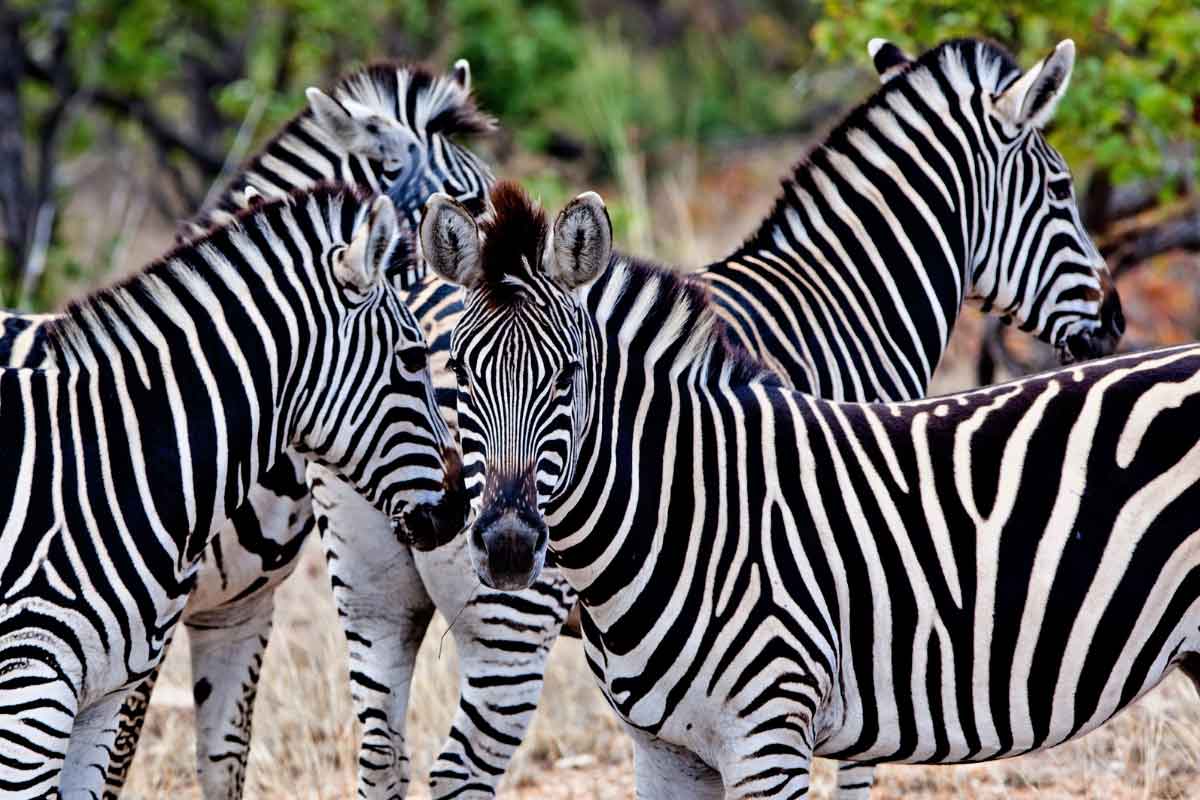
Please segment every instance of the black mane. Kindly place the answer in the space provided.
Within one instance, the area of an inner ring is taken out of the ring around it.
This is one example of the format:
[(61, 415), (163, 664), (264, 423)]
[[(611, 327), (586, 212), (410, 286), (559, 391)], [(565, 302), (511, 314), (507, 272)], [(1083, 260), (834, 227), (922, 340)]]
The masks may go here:
[[(913, 72), (925, 67), (944, 87), (947, 83), (941, 61), (944, 55), (954, 49), (961, 58), (967, 73), (981, 90), (999, 93), (1020, 76), (1021, 71), (1013, 55), (1000, 44), (986, 39), (961, 38), (944, 41), (903, 66), (897, 67), (897, 74), (878, 88), (870, 97), (848, 112), (820, 143), (815, 145), (793, 167), (790, 175), (781, 180), (782, 190), (771, 211), (756, 230), (730, 258), (735, 258), (744, 254), (760, 250), (769, 244), (775, 229), (784, 223), (786, 211), (799, 203), (796, 194), (797, 187), (811, 184), (809, 169), (814, 157), (826, 150), (845, 152), (849, 147), (848, 138), (853, 131), (871, 127), (868, 121), (869, 113), (885, 104), (888, 95), (908, 89)], [(999, 68), (999, 80), (995, 87), (985, 87), (979, 83), (981, 63), (986, 59), (995, 62)]]
[[(155, 296), (162, 279), (168, 278), (173, 265), (184, 264), (200, 273), (207, 263), (200, 250), (210, 247), (219, 251), (228, 249), (230, 236), (236, 230), (250, 230), (257, 221), (276, 231), (283, 231), (281, 216), (285, 209), (298, 206), (313, 199), (325, 209), (336, 203), (340, 206), (340, 235), (348, 242), (356, 217), (371, 198), (365, 190), (334, 183), (322, 183), (315, 187), (270, 200), (262, 200), (237, 212), (232, 220), (225, 224), (211, 228), (202, 234), (174, 246), (164, 254), (137, 272), (69, 303), (62, 313), (45, 326), (50, 342), (60, 346), (71, 336), (91, 327), (90, 317), (97, 311), (102, 317), (108, 309), (119, 307), (124, 295), (146, 300)], [(410, 237), (402, 237), (396, 251), (395, 259), (415, 259), (415, 247)]]
[[(707, 343), (712, 344), (720, 366), (726, 368), (731, 382), (743, 383), (755, 380), (777, 381), (777, 377), (749, 354), (729, 341), (725, 322), (715, 313), (707, 287), (673, 269), (645, 260), (614, 253), (606, 271), (598, 280), (625, 280), (632, 291), (650, 282), (658, 284), (657, 296), (639, 323), (649, 329), (662, 329), (669, 319), (677, 319), (681, 308), (685, 310), (685, 319), (679, 330), (679, 340), (687, 340), (699, 328), (708, 328)], [(491, 213), (479, 224), (484, 236), (481, 257), (484, 290), (492, 303), (503, 306), (519, 303), (523, 297), (520, 285), (532, 277), (527, 270), (539, 271), (550, 222), (545, 211), (516, 183), (503, 181), (496, 184), (491, 193)]]

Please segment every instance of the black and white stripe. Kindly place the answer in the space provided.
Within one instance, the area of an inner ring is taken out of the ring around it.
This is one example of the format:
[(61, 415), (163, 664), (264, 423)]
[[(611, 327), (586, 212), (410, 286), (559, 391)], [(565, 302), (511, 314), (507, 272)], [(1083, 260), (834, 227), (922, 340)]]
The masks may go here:
[(156, 670), (192, 587), (200, 555), (283, 452), (290, 447), (336, 471), (392, 518), (457, 530), (463, 518), (457, 454), (435, 404), (420, 327), (384, 276), (392, 262), (413, 256), (388, 199), (367, 203), (344, 189), (324, 189), (267, 204), (179, 249), (126, 282), (74, 305), (47, 330), (54, 369), (0, 369), (0, 434), (10, 458), (0, 482), (0, 714), (0, 786), (6, 796), (102, 794), (115, 737), (117, 713), (131, 688)]
[[(694, 274), (710, 292), (732, 340), (770, 366), (795, 387), (835, 400), (902, 400), (923, 396), (964, 302), (1013, 318), (1026, 330), (1057, 345), (1066, 361), (1110, 351), (1123, 329), (1119, 300), (1104, 265), (1079, 221), (1066, 164), (1045, 142), (1040, 130), (1067, 84), (1073, 51), (1069, 42), (1022, 78), (1010, 56), (991, 44), (972, 41), (947, 42), (914, 62), (892, 45), (876, 40), (870, 47), (886, 86), (850, 115), (785, 181), (783, 195), (755, 235), (733, 255)], [(458, 716), (481, 717), (506, 733), (485, 755), (459, 744), (466, 737), (453, 735), (433, 774), (435, 796), (453, 796), (464, 784), (495, 789), (503, 765), (526, 729), (509, 717), (488, 711)], [(470, 580), (453, 579), (453, 552), (417, 555), (438, 577), (442, 593), (459, 601), (454, 610), (470, 595)], [(557, 625), (556, 607), (573, 592), (556, 572), (535, 587), (552, 599), (538, 605), (536, 595), (520, 595), (533, 608), (548, 609), (545, 625)], [(839, 797), (845, 800), (869, 794), (871, 769), (847, 763), (839, 774)], [(535, 627), (505, 641), (524, 641), (539, 658), (553, 641), (553, 631)], [(995, 109), (1037, 87), (1040, 104), (1006, 120)], [(480, 634), (469, 607), (456, 623), (456, 640), (467, 649)], [(539, 681), (545, 661), (523, 663)]]
[[(341, 79), (329, 95), (314, 87), (307, 90), (309, 105), (297, 115), (240, 170), (214, 206), (188, 225), (193, 231), (218, 222), (245, 207), (255, 197), (277, 197), (330, 180), (360, 187), (374, 194), (388, 193), (414, 230), (423, 204), (434, 192), (446, 192), (470, 207), (480, 208), (493, 179), (489, 166), (456, 139), (491, 132), (495, 121), (477, 108), (471, 93), (469, 64), (460, 59), (450, 75), (436, 75), (421, 67), (387, 62), (370, 65)], [(406, 288), (424, 273), (419, 259), (394, 278), (400, 288)]]
[[(670, 272), (608, 257), (610, 230), (600, 199), (589, 193), (565, 208), (548, 239), (540, 210), (507, 202), (509, 220), (485, 224), (482, 243), (465, 213), (440, 200), (428, 210), (421, 237), (434, 269), (470, 290), (451, 345), (459, 379), (459, 422), (468, 490), (480, 507), (470, 540), (481, 578), (490, 585), (520, 585), (534, 578), (548, 545), (581, 598), (588, 660), (607, 698), (635, 737), (639, 797), (799, 797), (807, 794), (812, 756), (876, 762), (956, 763), (1001, 758), (1050, 747), (1092, 730), (1150, 689), (1177, 665), (1196, 676), (1200, 641), (1200, 552), (1195, 519), (1200, 507), (1200, 345), (1115, 357), (973, 392), (900, 404), (835, 403), (794, 391), (726, 341), (727, 330), (703, 292)], [(459, 244), (435, 236), (453, 225)], [(505, 246), (491, 248), (499, 224)]]
[[(492, 129), (493, 121), (477, 109), (471, 97), (469, 66), (461, 60), (449, 75), (434, 75), (421, 68), (390, 64), (374, 65), (343, 78), (329, 96), (313, 88), (308, 93), (314, 105), (297, 116), (233, 179), (214, 209), (187, 226), (194, 237), (216, 222), (228, 222), (245, 206), (334, 177), (374, 193), (388, 190), (406, 220), (416, 221), (428, 193), (450, 191), (469, 205), (479, 205), (493, 179), (487, 166), (455, 140)], [(301, 545), (313, 527), (313, 511), (305, 477), (306, 461), (294, 453), (287, 453), (252, 491), (205, 553), (183, 618), (189, 632), (196, 714), (198, 770), (206, 798), (241, 796), (259, 668), (271, 627), (274, 589), (293, 572)], [(44, 366), (50, 363), (45, 329), (54, 315), (0, 314), (0, 365)], [(111, 762), (108, 791), (119, 792), (135, 749), (152, 680), (148, 679), (123, 711), (118, 750)], [(351, 647), (371, 648), (375, 611), (350, 597), (344, 621)], [(348, 547), (345, 559), (330, 553), (335, 586), (356, 585), (348, 565), (371, 560), (369, 552), (361, 558)], [(423, 272), (415, 260), (397, 259), (391, 279), (398, 288)], [(384, 609), (395, 608), (424, 593), (418, 581), (399, 585)], [(370, 551), (376, 543), (380, 549), (407, 547), (389, 533), (382, 544), (356, 538), (353, 543)], [(345, 483), (341, 490), (359, 496)], [(385, 674), (379, 665), (370, 672)]]
[(924, 395), (964, 302), (998, 314), (1057, 348), (1064, 363), (1111, 353), (1124, 328), (1119, 300), (1104, 262), (1081, 223), (1068, 166), (1041, 133), (1068, 84), (1075, 48), (1069, 40), (1023, 75), (1009, 55), (993, 44), (972, 40), (948, 41), (910, 62), (892, 45), (876, 40), (870, 45), (885, 81), (881, 89), (838, 126), (794, 171), (772, 213), (738, 252), (696, 274), (710, 290), (733, 340), (799, 388), (835, 400), (904, 400)]

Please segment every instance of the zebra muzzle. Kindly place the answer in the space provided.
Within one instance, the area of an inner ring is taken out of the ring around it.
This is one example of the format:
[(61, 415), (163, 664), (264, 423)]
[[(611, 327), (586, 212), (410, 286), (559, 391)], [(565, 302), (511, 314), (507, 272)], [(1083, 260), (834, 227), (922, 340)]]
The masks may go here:
[(513, 591), (527, 588), (537, 579), (544, 565), (548, 541), (548, 529), (543, 521), (528, 519), (529, 515), (513, 508), (485, 512), (471, 529), (471, 557), (481, 581), (490, 588)]
[(465, 528), (469, 515), (469, 501), (462, 473), (462, 462), (457, 450), (449, 448), (442, 452), (445, 471), (442, 490), (435, 501), (413, 505), (399, 517), (393, 517), (393, 531), (400, 541), (422, 551), (432, 550), (450, 542)]

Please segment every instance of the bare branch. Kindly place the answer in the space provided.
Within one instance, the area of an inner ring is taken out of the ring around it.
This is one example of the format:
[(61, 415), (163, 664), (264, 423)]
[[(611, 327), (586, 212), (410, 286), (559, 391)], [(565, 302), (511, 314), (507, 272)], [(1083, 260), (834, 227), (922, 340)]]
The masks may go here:
[[(187, 137), (159, 116), (156, 111), (140, 99), (103, 89), (81, 89), (74, 75), (68, 77), (67, 85), (73, 93), (77, 92), (96, 107), (120, 117), (136, 122), (158, 146), (184, 154), (207, 176), (216, 175), (221, 169), (224, 160), (202, 144)], [(31, 77), (44, 83), (61, 86), (53, 72), (33, 59), (26, 53), (23, 62), (26, 73)]]
[(1114, 231), (1099, 242), (1099, 248), (1116, 276), (1153, 256), (1176, 249), (1200, 251), (1200, 200), (1194, 200), (1157, 209), (1114, 226)]

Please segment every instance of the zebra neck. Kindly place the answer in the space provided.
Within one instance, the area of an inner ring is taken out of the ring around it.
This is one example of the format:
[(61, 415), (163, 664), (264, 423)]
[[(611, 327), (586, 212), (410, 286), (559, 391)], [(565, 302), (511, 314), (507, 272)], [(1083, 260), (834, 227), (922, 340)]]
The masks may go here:
[[(593, 326), (585, 385), (594, 387), (576, 462), (548, 511), (551, 542), (563, 570), (600, 621), (605, 607), (617, 602), (616, 592), (649, 577), (654, 570), (651, 553), (674, 565), (687, 545), (686, 537), (675, 537), (660, 515), (667, 506), (702, 508), (719, 485), (730, 479), (733, 455), (710, 435), (715, 425), (726, 426), (733, 411), (725, 393), (745, 391), (752, 383), (778, 384), (778, 379), (725, 344), (722, 324), (693, 285), (670, 274), (621, 261), (588, 290), (586, 300)], [(679, 521), (686, 529), (691, 519)]]
[(70, 312), (51, 339), (54, 364), (79, 388), (77, 401), (91, 405), (91, 412), (104, 421), (109, 438), (96, 446), (125, 449), (134, 474), (145, 476), (130, 491), (141, 491), (151, 498), (166, 531), (180, 550), (180, 570), (193, 561), (289, 443), (296, 397), (303, 393), (314, 337), (301, 309), (257, 301), (269, 294), (280, 296), (299, 287), (282, 287), (264, 264), (235, 271), (229, 264), (184, 265), (181, 258), (153, 266), (127, 286), (114, 287)]
[(864, 130), (838, 147), (819, 147), (784, 184), (783, 195), (757, 232), (732, 255), (705, 268), (697, 276), (708, 285), (734, 340), (788, 380), (793, 387), (827, 398), (853, 400), (907, 399), (923, 396), (946, 345), (967, 291), (977, 217), (973, 192), (973, 162), (969, 155), (913, 153), (888, 145), (880, 135)]

